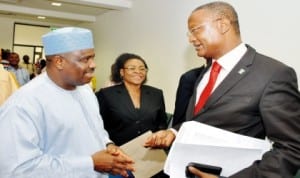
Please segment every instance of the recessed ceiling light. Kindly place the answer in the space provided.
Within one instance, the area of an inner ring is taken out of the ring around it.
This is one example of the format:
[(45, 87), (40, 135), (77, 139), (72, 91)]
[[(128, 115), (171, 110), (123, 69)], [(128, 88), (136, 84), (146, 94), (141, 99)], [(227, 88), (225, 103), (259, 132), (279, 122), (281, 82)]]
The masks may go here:
[(58, 6), (58, 7), (62, 5), (62, 3), (56, 2), (52, 2), (51, 5), (54, 6)]
[(44, 16), (39, 16), (36, 18), (41, 19), (46, 19), (46, 17)]

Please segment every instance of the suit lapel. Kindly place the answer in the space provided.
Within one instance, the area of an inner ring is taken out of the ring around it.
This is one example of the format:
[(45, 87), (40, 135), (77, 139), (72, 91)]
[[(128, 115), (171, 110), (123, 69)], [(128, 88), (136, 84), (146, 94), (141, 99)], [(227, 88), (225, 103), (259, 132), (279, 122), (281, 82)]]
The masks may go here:
[(207, 101), (204, 108), (203, 108), (202, 112), (205, 112), (209, 107), (211, 105), (218, 101), (220, 97), (224, 96), (227, 92), (231, 89), (243, 78), (247, 75), (253, 62), (255, 54), (255, 50), (252, 48), (248, 46), (248, 50), (245, 54), (232, 70), (226, 77), (222, 82), (215, 90), (211, 95)]
[(118, 102), (121, 102), (123, 106), (124, 109), (125, 107), (127, 111), (128, 109), (128, 113), (130, 113), (135, 114), (135, 110), (134, 105), (126, 88), (124, 84), (121, 84), (117, 89), (118, 96), (117, 98)]
[[(135, 108), (133, 103), (127, 90), (124, 84), (121, 84), (117, 91), (119, 94), (119, 98), (118, 100), (123, 103), (124, 107), (126, 107), (130, 113), (136, 114), (136, 108)], [(147, 101), (150, 101), (152, 99), (150, 93), (151, 92), (148, 88), (143, 85), (141, 87), (141, 96), (140, 100), (141, 100), (140, 110), (145, 109), (147, 109), (147, 107), (143, 107), (148, 105)]]
[[(211, 65), (212, 64), (212, 60), (207, 60), (207, 66), (200, 72), (199, 76), (196, 81), (194, 86), (193, 93), (193, 94), (190, 99), (187, 109), (186, 114), (186, 118), (193, 118), (192, 117), (194, 112), (194, 108), (195, 104), (197, 97), (196, 99), (197, 93), (197, 89), (198, 85), (202, 79), (204, 75)], [(189, 120), (191, 119), (187, 119)]]
[(151, 101), (152, 99), (150, 93), (152, 91), (148, 90), (148, 88), (143, 85), (141, 87), (141, 104), (140, 109), (143, 110), (141, 109), (145, 110), (146, 109), (147, 111), (148, 105), (148, 101)]

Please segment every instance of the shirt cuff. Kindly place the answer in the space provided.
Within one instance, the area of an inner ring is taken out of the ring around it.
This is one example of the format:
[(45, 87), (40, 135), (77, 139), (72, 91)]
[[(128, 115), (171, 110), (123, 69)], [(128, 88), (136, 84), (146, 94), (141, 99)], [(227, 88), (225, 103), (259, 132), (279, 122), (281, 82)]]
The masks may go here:
[(176, 130), (172, 128), (168, 129), (171, 131), (172, 131), (175, 136), (177, 136), (177, 132), (178, 134), (177, 130)]
[(72, 169), (77, 170), (92, 172), (94, 172), (94, 164), (91, 156), (81, 156), (77, 157), (71, 158), (68, 159), (69, 163), (70, 164), (71, 164)]

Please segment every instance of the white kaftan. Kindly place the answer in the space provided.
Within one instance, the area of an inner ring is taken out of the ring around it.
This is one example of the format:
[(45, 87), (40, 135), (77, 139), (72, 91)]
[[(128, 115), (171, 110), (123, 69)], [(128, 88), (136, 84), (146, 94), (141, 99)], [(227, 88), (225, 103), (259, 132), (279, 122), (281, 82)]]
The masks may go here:
[(65, 90), (56, 85), (47, 75), (45, 72), (14, 93), (0, 109), (0, 178), (10, 177), (35, 178), (57, 178), (61, 177), (66, 178), (70, 177), (79, 178), (86, 178), (93, 177), (104, 178), (109, 177), (105, 174), (101, 174), (94, 171), (91, 155), (98, 151), (106, 148), (106, 143), (110, 142), (108, 135), (103, 126), (96, 98), (89, 85), (79, 86), (74, 90)]

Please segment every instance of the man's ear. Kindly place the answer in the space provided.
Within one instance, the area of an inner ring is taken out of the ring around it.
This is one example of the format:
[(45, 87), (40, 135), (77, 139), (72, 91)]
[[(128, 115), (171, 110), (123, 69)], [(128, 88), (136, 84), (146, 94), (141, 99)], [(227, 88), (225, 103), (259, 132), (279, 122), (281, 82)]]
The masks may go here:
[(219, 19), (217, 23), (218, 27), (218, 28), (221, 34), (224, 34), (230, 30), (231, 27), (232, 29), (231, 24), (231, 23), (229, 19), (225, 18), (221, 18), (220, 21)]
[(64, 65), (64, 61), (63, 57), (62, 57), (58, 55), (54, 56), (52, 60), (53, 60), (54, 64), (58, 70), (62, 70)]

